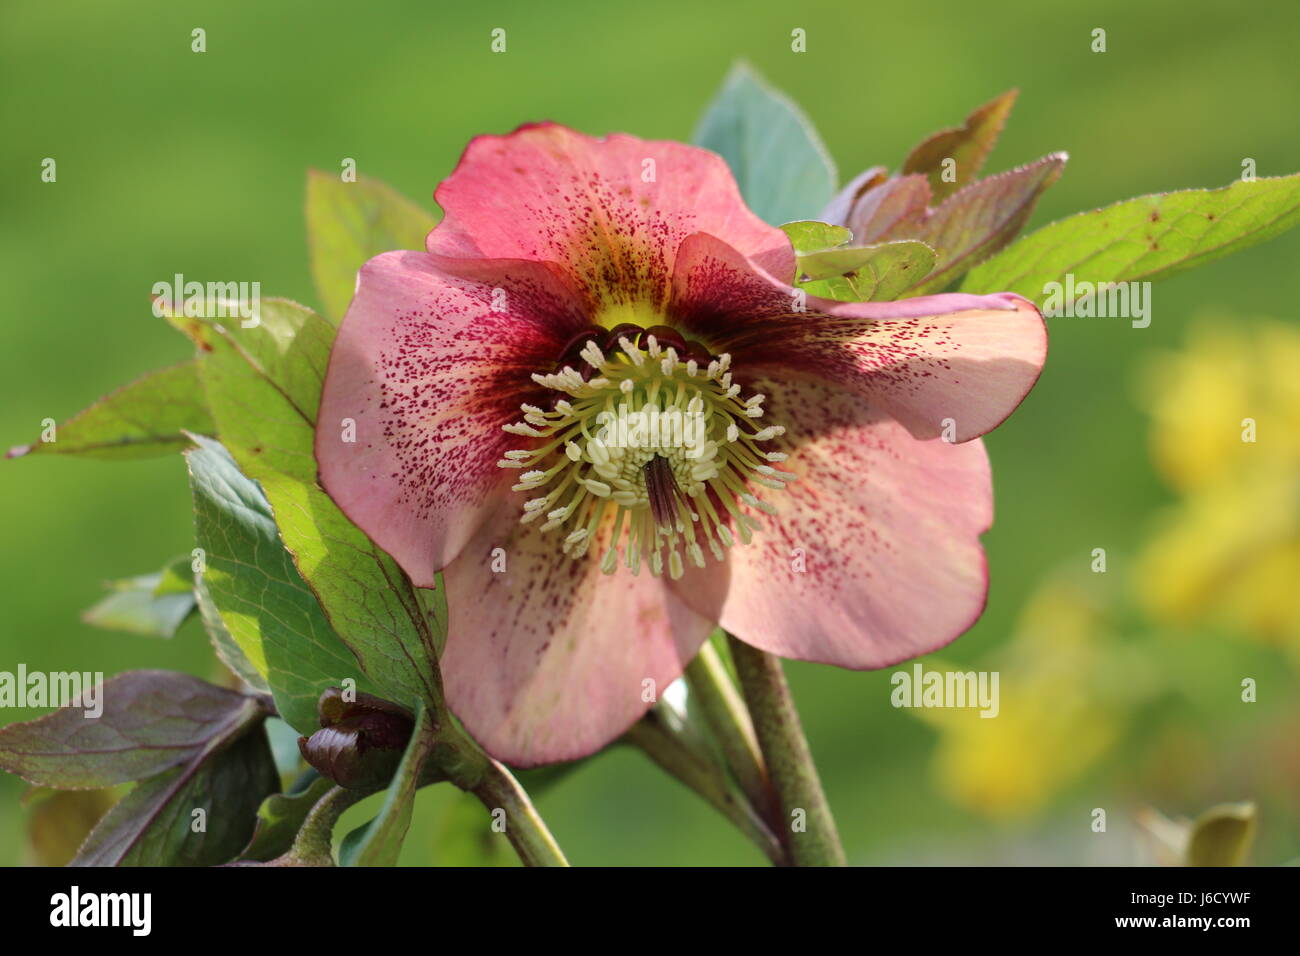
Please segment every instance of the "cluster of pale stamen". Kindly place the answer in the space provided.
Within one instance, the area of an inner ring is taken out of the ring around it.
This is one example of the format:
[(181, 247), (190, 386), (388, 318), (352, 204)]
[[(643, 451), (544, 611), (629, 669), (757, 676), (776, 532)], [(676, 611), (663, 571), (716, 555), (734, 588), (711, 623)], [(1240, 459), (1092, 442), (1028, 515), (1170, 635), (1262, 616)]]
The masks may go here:
[[(508, 433), (544, 440), (534, 449), (507, 451), (499, 466), (526, 470), (512, 490), (545, 492), (524, 503), (523, 523), (545, 518), (541, 531), (570, 527), (561, 550), (575, 559), (585, 556), (609, 506), (618, 508), (609, 545), (600, 562), (603, 573), (612, 574), (618, 565), (617, 546), (626, 529), (625, 563), (636, 575), (644, 555), (652, 573), (680, 577), (684, 569), (682, 552), (697, 567), (705, 566), (703, 543), (720, 562), (737, 537), (746, 545), (761, 524), (738, 507), (737, 500), (770, 515), (777, 511), (749, 491), (748, 482), (779, 490), (796, 476), (773, 468), (770, 463), (785, 461), (785, 453), (765, 452), (758, 445), (784, 434), (782, 426), (756, 427), (753, 423), (764, 415), (762, 393), (742, 400), (740, 386), (731, 382), (730, 355), (722, 354), (703, 367), (693, 358), (682, 360), (672, 346), (663, 349), (651, 334), (640, 348), (628, 337), (618, 338), (619, 349), (607, 357), (593, 339), (579, 353), (593, 371), (587, 379), (569, 365), (552, 374), (533, 374), (536, 383), (569, 396), (555, 401), (553, 411), (523, 404), (524, 421), (503, 426)], [(651, 446), (602, 441), (601, 412), (616, 416), (621, 406), (635, 414), (647, 409), (693, 417), (702, 425), (693, 449), (676, 444)]]

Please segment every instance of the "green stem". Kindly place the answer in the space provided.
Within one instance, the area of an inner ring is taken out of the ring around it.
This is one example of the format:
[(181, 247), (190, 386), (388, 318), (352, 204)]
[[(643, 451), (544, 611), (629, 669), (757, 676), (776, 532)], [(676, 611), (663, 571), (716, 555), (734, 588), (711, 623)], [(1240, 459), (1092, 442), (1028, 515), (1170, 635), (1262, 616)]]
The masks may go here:
[(491, 812), (499, 809), (504, 811), (507, 836), (525, 866), (569, 866), (568, 861), (524, 790), (504, 766), (489, 757), (488, 762), (484, 775), (472, 791)]
[(291, 847), (285, 854), (265, 865), (282, 866), (313, 866), (330, 867), (335, 866), (332, 849), (332, 835), (338, 820), (346, 810), (374, 791), (368, 790), (351, 790), (336, 786), (318, 800), (306, 817)]
[(525, 866), (569, 866), (566, 858), (525, 791), (505, 767), (488, 755), (448, 716), (440, 728), (432, 762), (460, 789), (474, 793), (490, 812), (504, 810), (506, 835)]
[(638, 747), (661, 768), (700, 795), (731, 822), (774, 863), (781, 866), (786, 862), (784, 848), (760, 814), (735, 788), (722, 770), (713, 762), (706, 758), (666, 727), (658, 714), (652, 710), (624, 734), (624, 739)]
[(685, 677), (690, 693), (692, 706), (697, 706), (721, 747), (728, 766), (742, 789), (756, 809), (770, 819), (776, 803), (750, 715), (722, 659), (711, 641), (704, 644), (699, 653), (686, 669)]
[(733, 659), (783, 817), (781, 831), (792, 862), (798, 866), (845, 865), (845, 856), (779, 658), (752, 647), (728, 635)]

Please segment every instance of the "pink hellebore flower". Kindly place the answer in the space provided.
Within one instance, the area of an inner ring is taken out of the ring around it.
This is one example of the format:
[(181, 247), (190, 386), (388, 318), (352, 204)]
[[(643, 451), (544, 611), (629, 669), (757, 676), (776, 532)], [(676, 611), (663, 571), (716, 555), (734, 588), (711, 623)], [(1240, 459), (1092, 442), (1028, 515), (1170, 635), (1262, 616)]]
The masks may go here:
[[(446, 215), (421, 252), (386, 252), (365, 264), (329, 361), (316, 448), (322, 483), (343, 510), (425, 588), (443, 572), (451, 622), (441, 665), (450, 706), (489, 753), (519, 766), (586, 756), (620, 735), (682, 671), (718, 622), (744, 642), (778, 655), (859, 669), (885, 666), (935, 650), (972, 626), (986, 603), (987, 568), (978, 536), (991, 526), (991, 472), (979, 437), (1005, 419), (1034, 384), (1046, 355), (1045, 325), (1032, 303), (1013, 295), (943, 295), (893, 302), (847, 304), (807, 297), (792, 288), (797, 263), (787, 236), (749, 212), (723, 159), (697, 147), (617, 135), (597, 140), (552, 123), (472, 140), (457, 168), (434, 194)], [(339, 441), (338, 422), (356, 422), (356, 443)]]

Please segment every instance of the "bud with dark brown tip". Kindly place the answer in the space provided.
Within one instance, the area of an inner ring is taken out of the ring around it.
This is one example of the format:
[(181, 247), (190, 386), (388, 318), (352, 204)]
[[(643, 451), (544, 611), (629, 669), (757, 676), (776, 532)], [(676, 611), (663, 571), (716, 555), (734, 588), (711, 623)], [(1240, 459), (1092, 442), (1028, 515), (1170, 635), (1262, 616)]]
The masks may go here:
[(339, 688), (330, 688), (322, 693), (318, 706), (321, 728), (309, 737), (299, 737), (299, 749), (305, 760), (321, 774), (347, 789), (378, 789), (391, 779), (401, 759), (414, 728), (414, 715), (404, 707), (364, 693), (355, 693), (355, 700), (348, 700)]

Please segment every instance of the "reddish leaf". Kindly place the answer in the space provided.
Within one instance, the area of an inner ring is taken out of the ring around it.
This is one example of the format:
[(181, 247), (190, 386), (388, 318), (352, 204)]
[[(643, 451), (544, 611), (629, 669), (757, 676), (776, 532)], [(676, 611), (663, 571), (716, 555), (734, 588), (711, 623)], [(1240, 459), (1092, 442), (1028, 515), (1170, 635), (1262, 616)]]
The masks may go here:
[[(225, 736), (186, 764), (169, 770), (137, 785), (93, 829), (70, 866), (212, 866), (230, 861), (247, 845), (255, 829), (258, 808), (264, 799), (279, 788), (279, 781), (264, 729), (227, 725)], [(203, 827), (193, 826), (201, 818)]]
[(938, 252), (939, 260), (934, 272), (923, 282), (908, 290), (909, 295), (922, 295), (942, 290), (964, 273), (1009, 243), (1025, 225), (1041, 192), (1058, 179), (1068, 157), (1063, 153), (1054, 153), (1036, 162), (980, 181), (953, 195), (931, 213), (921, 226), (902, 226), (889, 234), (889, 239), (912, 238), (926, 242)]
[(33, 721), (13, 724), (0, 729), (0, 767), (38, 785), (63, 789), (99, 788), (152, 776), (194, 758), (217, 737), (261, 711), (257, 700), (184, 674), (154, 670), (126, 672), (96, 687), (96, 696), (83, 699), (103, 709), (99, 717), (89, 717), (84, 706), (69, 705)]
[(924, 223), (931, 197), (930, 188), (925, 176), (912, 175), (890, 180), (863, 194), (850, 212), (846, 224), (853, 234), (853, 245), (867, 245), (884, 238), (904, 238), (903, 233), (910, 229), (917, 229)]
[(888, 170), (882, 166), (874, 166), (861, 173), (838, 192), (821, 214), (820, 220), (828, 223), (841, 224), (847, 223), (850, 214), (859, 199), (865, 194), (888, 180)]
[[(1013, 88), (973, 111), (960, 127), (944, 130), (930, 136), (915, 147), (905, 161), (902, 170), (903, 175), (918, 173), (927, 175), (935, 202), (941, 202), (950, 195), (975, 182), (978, 173), (995, 144), (1019, 93)], [(946, 158), (955, 161), (955, 181), (944, 181), (943, 165)]]

